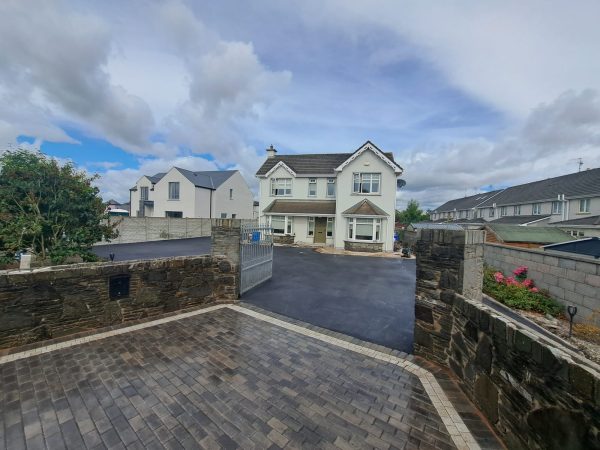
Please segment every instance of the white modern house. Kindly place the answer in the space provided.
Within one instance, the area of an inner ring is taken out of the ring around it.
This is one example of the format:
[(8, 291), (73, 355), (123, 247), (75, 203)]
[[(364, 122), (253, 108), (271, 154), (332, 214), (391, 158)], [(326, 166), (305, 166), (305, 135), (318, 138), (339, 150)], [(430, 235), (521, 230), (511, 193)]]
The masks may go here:
[(393, 242), (397, 178), (404, 170), (395, 162), (392, 154), (383, 152), (372, 143), (368, 141), (352, 153), (328, 154), (303, 154), (277, 155), (277, 151), (271, 146), (267, 151), (267, 158), (256, 174), (259, 181), (259, 209), (260, 221), (272, 225), (277, 242), (317, 244), (357, 251), (393, 251)]
[(253, 219), (253, 195), (243, 177), (237, 170), (221, 171), (194, 171), (173, 167), (168, 172), (156, 174), (152, 176), (142, 176), (130, 190), (131, 216), (136, 217), (210, 218), (230, 218)]

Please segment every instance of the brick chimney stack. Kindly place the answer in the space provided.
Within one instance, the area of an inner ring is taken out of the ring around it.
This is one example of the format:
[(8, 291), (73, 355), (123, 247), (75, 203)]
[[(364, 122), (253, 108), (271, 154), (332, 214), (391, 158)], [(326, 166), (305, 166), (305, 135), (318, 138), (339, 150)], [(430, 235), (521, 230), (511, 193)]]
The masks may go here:
[(277, 152), (277, 150), (272, 146), (274, 145), (270, 145), (270, 147), (266, 149), (268, 157), (269, 158), (273, 158)]

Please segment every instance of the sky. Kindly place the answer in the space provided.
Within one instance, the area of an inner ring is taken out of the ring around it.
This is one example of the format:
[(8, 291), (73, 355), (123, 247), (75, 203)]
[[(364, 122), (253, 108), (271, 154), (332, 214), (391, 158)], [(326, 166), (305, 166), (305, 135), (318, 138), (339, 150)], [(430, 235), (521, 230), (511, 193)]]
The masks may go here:
[(382, 150), (393, 152), (407, 185), (397, 192), (397, 207), (402, 210), (410, 199), (416, 199), (424, 209), (434, 208), (452, 198), (578, 171), (578, 157), (583, 161), (582, 169), (600, 167), (600, 7), (596, 0), (562, 1), (529, 0), (420, 2), (397, 0), (309, 0), (297, 1), (265, 0), (241, 1), (123, 0), (1, 0), (0, 5), (0, 152), (13, 148), (37, 149), (62, 161), (72, 160), (80, 169), (101, 175), (96, 182), (104, 199), (129, 200), (129, 190), (141, 175), (166, 171), (171, 165), (194, 170), (240, 169), (253, 191), (258, 188), (254, 174), (265, 158), (265, 149), (272, 144), (281, 154), (352, 152), (369, 139)]

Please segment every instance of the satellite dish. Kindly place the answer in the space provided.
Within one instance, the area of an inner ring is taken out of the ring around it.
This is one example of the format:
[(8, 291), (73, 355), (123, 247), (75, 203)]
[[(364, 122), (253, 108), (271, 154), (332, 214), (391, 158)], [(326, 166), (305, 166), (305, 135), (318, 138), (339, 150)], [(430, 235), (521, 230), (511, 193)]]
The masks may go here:
[(398, 179), (397, 182), (397, 189), (400, 189), (406, 185), (406, 181), (402, 179)]

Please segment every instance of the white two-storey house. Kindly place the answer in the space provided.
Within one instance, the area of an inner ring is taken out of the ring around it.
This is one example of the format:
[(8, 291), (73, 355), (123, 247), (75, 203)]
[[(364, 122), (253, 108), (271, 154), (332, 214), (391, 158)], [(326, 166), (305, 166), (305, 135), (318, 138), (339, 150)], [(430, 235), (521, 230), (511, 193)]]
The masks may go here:
[(236, 170), (222, 171), (193, 171), (175, 167), (164, 173), (159, 173), (152, 176), (142, 176), (130, 190), (131, 216), (138, 217), (207, 218), (229, 218), (252, 219), (254, 198), (252, 193), (240, 172)]
[(276, 237), (276, 242), (317, 244), (355, 251), (393, 251), (393, 243), (397, 178), (404, 170), (395, 162), (392, 153), (385, 153), (368, 141), (353, 153), (329, 154), (305, 154), (277, 155), (277, 151), (271, 146), (267, 151), (268, 157), (256, 174), (259, 181), (259, 213), (261, 222), (270, 224)]

